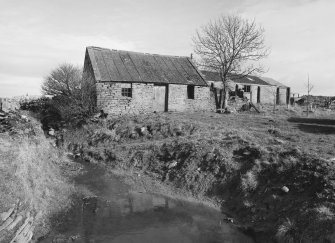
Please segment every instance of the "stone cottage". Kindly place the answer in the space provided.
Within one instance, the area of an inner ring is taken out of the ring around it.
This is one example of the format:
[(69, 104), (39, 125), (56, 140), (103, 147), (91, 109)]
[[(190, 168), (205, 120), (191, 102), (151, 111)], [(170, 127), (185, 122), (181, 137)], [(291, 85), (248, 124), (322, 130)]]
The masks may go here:
[[(290, 88), (273, 79), (269, 78), (258, 77), (249, 75), (247, 76), (236, 77), (228, 81), (228, 87), (230, 91), (243, 90), (243, 95), (249, 100), (254, 103), (271, 104), (275, 101), (277, 105), (282, 105), (289, 104), (290, 94)], [(222, 89), (222, 82), (219, 73), (215, 72), (207, 71), (201, 71), (202, 75), (210, 86), (217, 88)]]
[(84, 73), (92, 78), (95, 82), (97, 94), (97, 107), (108, 113), (117, 114), (135, 114), (145, 112), (178, 111), (188, 111), (209, 110), (214, 108), (210, 98), (210, 90), (207, 83), (188, 57), (162, 55), (142, 53), (109, 49), (96, 47), (86, 47), (84, 66)]

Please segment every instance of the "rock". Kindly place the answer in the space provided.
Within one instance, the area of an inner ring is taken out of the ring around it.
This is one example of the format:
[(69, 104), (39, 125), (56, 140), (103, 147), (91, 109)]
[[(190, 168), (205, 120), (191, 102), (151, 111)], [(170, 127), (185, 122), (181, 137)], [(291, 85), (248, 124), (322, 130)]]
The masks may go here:
[(250, 109), (250, 104), (243, 104), (241, 108), (240, 107), (240, 111), (249, 111)]
[(9, 217), (13, 212), (15, 208), (16, 207), (13, 207), (11, 208), (6, 212), (1, 213), (0, 216), (1, 221), (5, 221), (8, 217), (9, 219)]
[(233, 107), (226, 107), (224, 112), (225, 114), (229, 114), (236, 113), (236, 109)]
[(245, 151), (244, 150), (243, 155), (251, 155), (251, 152), (249, 151)]
[(25, 121), (29, 121), (28, 117), (24, 115), (21, 115), (21, 118), (25, 120)]
[(275, 138), (274, 141), (279, 144), (285, 144), (285, 141), (284, 141), (280, 139)]
[(48, 132), (49, 135), (54, 136), (55, 134), (55, 130), (52, 128), (50, 128)]
[(146, 127), (142, 127), (141, 130), (142, 133), (144, 133), (148, 130), (147, 129)]
[(177, 165), (177, 161), (174, 161), (170, 163), (168, 167), (170, 169), (176, 166)]
[(7, 228), (14, 220), (12, 217), (8, 217), (10, 218), (6, 218), (8, 219), (1, 225), (0, 226), (0, 232)]
[(284, 185), (281, 189), (283, 192), (288, 193), (289, 192), (289, 188), (285, 186)]
[(11, 229), (15, 228), (15, 226), (24, 218), (20, 215), (17, 217), (16, 217), (14, 221), (9, 225), (7, 229), (9, 230), (13, 230)]

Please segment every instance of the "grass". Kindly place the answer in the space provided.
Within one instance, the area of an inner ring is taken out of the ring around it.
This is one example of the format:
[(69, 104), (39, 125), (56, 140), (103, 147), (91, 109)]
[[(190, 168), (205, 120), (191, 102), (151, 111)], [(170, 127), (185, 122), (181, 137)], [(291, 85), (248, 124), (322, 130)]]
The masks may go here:
[(0, 212), (5, 212), (14, 204), (19, 200), (23, 206), (27, 208), (36, 219), (35, 223), (40, 226), (37, 231), (43, 231), (47, 230), (49, 216), (70, 206), (71, 202), (70, 196), (75, 192), (75, 187), (69, 180), (69, 173), (66, 171), (72, 163), (62, 152), (51, 145), (50, 141), (46, 139), (37, 124), (35, 124), (36, 136), (11, 136), (4, 134), (0, 134), (0, 155), (1, 159), (0, 164)]
[[(297, 108), (289, 109), (279, 106), (276, 112), (255, 113), (249, 112), (228, 115), (204, 112), (190, 113), (176, 113), (148, 114), (118, 118), (112, 118), (95, 123), (89, 123), (81, 128), (68, 131), (64, 136), (65, 144), (86, 159), (103, 165), (111, 169), (116, 168), (128, 171), (135, 171), (149, 176), (199, 198), (207, 197), (216, 198), (223, 208), (233, 215), (235, 219), (243, 225), (251, 225), (253, 229), (267, 234), (267, 240), (274, 240), (275, 235), (281, 239), (296, 242), (301, 240), (324, 241), (331, 231), (330, 226), (335, 223), (335, 177), (335, 165), (329, 161), (335, 157), (335, 134), (313, 129), (304, 129), (303, 125), (315, 124), (333, 127), (334, 113), (313, 113), (310, 118), (305, 118), (304, 113)], [(283, 186), (289, 187), (289, 192), (282, 192)], [(319, 219), (312, 223), (312, 217)], [(320, 115), (320, 120), (316, 115)]]

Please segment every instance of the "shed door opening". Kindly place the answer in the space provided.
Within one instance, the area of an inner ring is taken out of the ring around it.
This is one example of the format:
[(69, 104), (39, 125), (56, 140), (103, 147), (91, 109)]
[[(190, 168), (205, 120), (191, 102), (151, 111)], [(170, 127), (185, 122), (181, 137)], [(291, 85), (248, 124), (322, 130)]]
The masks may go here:
[(159, 112), (163, 112), (168, 110), (167, 103), (167, 86), (163, 85), (154, 85), (154, 100), (153, 107), (154, 111)]
[(192, 85), (188, 85), (187, 88), (187, 98), (190, 99), (194, 99), (194, 86)]
[(261, 94), (261, 90), (260, 86), (258, 86), (257, 91), (257, 103), (260, 103), (260, 94), (261, 96), (260, 92)]
[(290, 96), (291, 96), (290, 92), (290, 88), (288, 86), (286, 96), (286, 104), (289, 104), (290, 102)]
[(280, 90), (278, 87), (276, 90), (276, 104), (279, 105), (280, 103)]

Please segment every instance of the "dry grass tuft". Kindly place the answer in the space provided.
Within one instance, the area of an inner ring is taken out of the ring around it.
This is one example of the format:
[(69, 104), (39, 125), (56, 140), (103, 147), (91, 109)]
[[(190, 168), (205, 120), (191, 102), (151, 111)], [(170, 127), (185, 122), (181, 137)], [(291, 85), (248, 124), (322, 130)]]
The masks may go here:
[(40, 137), (35, 141), (28, 138), (18, 139), (11, 141), (11, 146), (1, 148), (0, 152), (2, 159), (0, 165), (0, 212), (7, 211), (11, 204), (15, 203), (18, 199), (22, 202), (30, 204), (31, 210), (39, 216), (38, 220), (43, 221), (51, 214), (60, 210), (70, 204), (70, 196), (74, 190), (74, 186), (68, 182), (60, 168), (63, 163), (69, 163), (68, 159), (48, 142), (44, 137)]
[(256, 176), (255, 171), (249, 171), (241, 177), (241, 186), (242, 190), (246, 192), (250, 191), (254, 191), (257, 187), (258, 186), (257, 175)]

